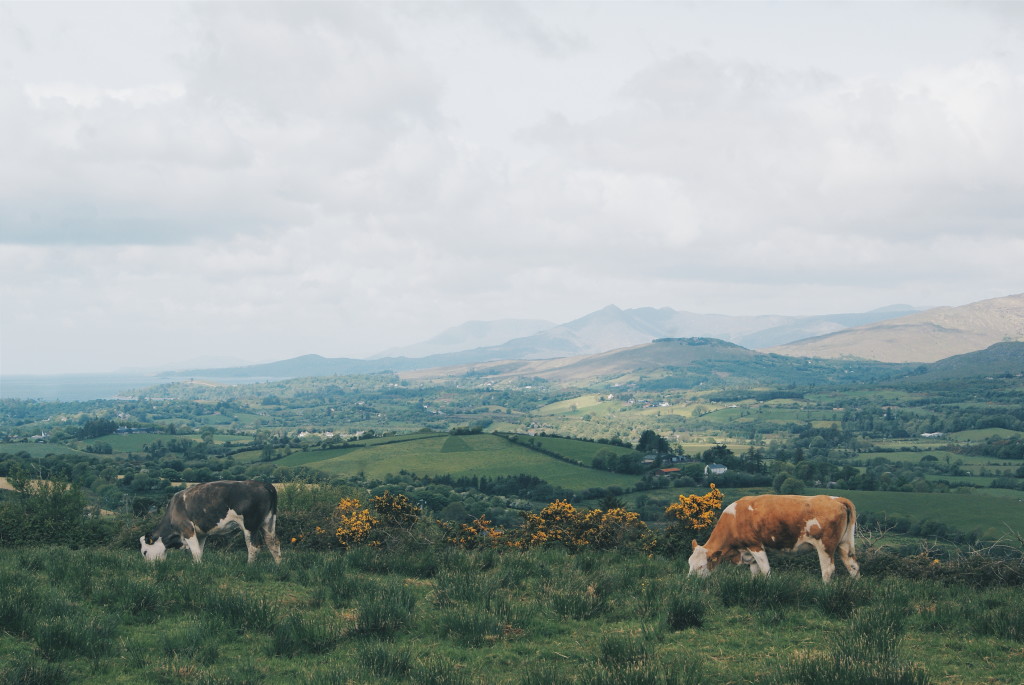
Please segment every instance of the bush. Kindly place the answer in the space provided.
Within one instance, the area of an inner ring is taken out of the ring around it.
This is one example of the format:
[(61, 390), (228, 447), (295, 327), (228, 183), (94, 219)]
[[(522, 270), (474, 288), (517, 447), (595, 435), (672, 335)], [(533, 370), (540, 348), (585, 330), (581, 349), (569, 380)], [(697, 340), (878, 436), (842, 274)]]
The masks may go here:
[(94, 509), (87, 510), (85, 497), (77, 487), (61, 481), (31, 481), (22, 475), (12, 475), (10, 480), (15, 489), (15, 494), (0, 501), (0, 546), (32, 544), (62, 544), (70, 547), (91, 546), (105, 542), (113, 536), (113, 522), (101, 520)]

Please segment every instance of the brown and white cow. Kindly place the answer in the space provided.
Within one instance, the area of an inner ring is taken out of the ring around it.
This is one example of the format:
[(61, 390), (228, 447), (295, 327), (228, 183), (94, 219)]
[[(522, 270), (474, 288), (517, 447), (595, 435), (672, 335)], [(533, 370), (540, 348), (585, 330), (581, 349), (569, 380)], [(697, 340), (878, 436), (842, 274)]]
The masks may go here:
[(260, 530), (271, 555), (278, 564), (281, 559), (280, 546), (276, 536), (277, 491), (272, 484), (251, 481), (219, 481), (196, 484), (174, 494), (159, 525), (151, 532), (139, 538), (143, 557), (151, 561), (163, 560), (167, 549), (186, 547), (192, 554), (194, 562), (200, 562), (208, 535), (225, 533), (241, 528), (248, 551), (248, 562), (253, 563), (259, 549), (252, 537)]
[(815, 549), (818, 554), (823, 582), (828, 582), (835, 571), (834, 555), (837, 548), (844, 564), (853, 578), (859, 576), (859, 566), (856, 560), (854, 538), (856, 523), (856, 511), (852, 502), (846, 498), (829, 496), (762, 495), (744, 497), (726, 507), (704, 546), (693, 540), (693, 551), (689, 559), (690, 574), (706, 576), (722, 561), (732, 561), (738, 564), (747, 564), (754, 575), (771, 573), (765, 549), (793, 552)]

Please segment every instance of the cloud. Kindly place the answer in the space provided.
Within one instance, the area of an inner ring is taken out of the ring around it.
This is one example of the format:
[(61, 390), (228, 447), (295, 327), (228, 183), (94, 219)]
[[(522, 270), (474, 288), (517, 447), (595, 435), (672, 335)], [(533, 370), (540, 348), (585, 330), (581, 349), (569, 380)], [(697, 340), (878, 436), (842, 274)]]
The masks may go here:
[[(1024, 148), (1024, 74), (1011, 33), (991, 23), (991, 13), (943, 5), (793, 5), (787, 17), (760, 5), (567, 3), (561, 4), (145, 3), (134, 5), (69, 5), (61, 18), (27, 4), (0, 5), (0, 264), (5, 292), (3, 357), (24, 369), (105, 368), (218, 353), (263, 360), (308, 353), (357, 356), (420, 341), (464, 320), (513, 317), (570, 320), (611, 303), (726, 313), (820, 313), (862, 310), (895, 302), (953, 304), (1014, 292), (1024, 245), (1017, 237), (1024, 182), (1017, 170)], [(740, 6), (756, 31), (734, 22)]]

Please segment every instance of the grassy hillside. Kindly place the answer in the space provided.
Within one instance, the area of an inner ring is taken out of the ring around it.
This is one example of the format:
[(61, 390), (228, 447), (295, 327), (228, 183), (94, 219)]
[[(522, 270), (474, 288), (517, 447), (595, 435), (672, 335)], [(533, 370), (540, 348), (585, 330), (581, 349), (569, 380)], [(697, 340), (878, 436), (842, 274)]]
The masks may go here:
[[(454, 477), (493, 477), (526, 474), (538, 477), (554, 486), (577, 490), (595, 487), (629, 487), (636, 483), (638, 477), (593, 470), (555, 459), (491, 434), (459, 435), (437, 434), (420, 434), (395, 441), (381, 440), (361, 446), (322, 452), (298, 452), (275, 462), (285, 466), (303, 465), (334, 475), (352, 476), (361, 474), (370, 479), (381, 479), (390, 474), (397, 474), (403, 471), (423, 476), (450, 475)], [(254, 460), (259, 456), (255, 453), (246, 453), (238, 458)], [(582, 443), (595, 449), (602, 446), (591, 443)]]

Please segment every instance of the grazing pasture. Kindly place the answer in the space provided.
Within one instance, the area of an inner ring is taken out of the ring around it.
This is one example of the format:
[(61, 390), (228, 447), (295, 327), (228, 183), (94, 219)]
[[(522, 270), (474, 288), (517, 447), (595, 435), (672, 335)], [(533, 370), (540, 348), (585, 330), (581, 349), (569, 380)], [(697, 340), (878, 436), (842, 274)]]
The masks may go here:
[[(244, 551), (230, 550), (194, 564), (181, 553), (156, 566), (145, 563), (134, 550), (22, 547), (3, 550), (0, 567), (0, 682), (39, 683), (453, 683), (529, 685), (539, 683), (751, 683), (761, 685), (848, 683), (1019, 683), (1019, 655), (1024, 647), (1024, 594), (1016, 587), (912, 579), (899, 572), (901, 561), (862, 553), (864, 578), (854, 581), (841, 573), (828, 586), (807, 569), (778, 567), (768, 578), (753, 578), (743, 568), (724, 568), (709, 579), (687, 578), (685, 559), (547, 549), (510, 551), (417, 547), (391, 551), (367, 548), (339, 551), (287, 550), (279, 567), (265, 558), (246, 566)], [(870, 672), (876, 679), (850, 680)]]
[[(583, 467), (545, 455), (492, 434), (451, 435), (426, 433), (414, 439), (368, 441), (365, 446), (323, 451), (296, 452), (274, 462), (286, 466), (304, 465), (337, 476), (352, 476), (360, 474), (373, 480), (404, 471), (423, 476), (450, 475), (455, 478), (466, 476), (490, 477), (511, 476), (525, 473), (539, 478), (554, 486), (578, 490), (593, 487), (632, 487), (638, 480), (637, 476), (622, 475)], [(257, 460), (259, 453), (245, 453), (238, 456), (239, 460)], [(595, 452), (602, 446), (593, 443)]]

